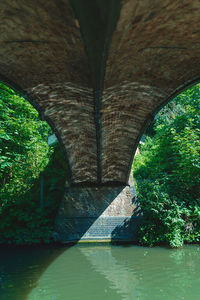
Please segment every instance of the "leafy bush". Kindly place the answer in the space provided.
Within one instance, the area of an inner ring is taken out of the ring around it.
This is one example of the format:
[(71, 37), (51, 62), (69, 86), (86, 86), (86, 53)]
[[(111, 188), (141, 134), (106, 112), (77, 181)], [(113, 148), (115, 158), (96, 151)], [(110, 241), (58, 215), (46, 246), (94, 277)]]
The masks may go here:
[(185, 242), (200, 242), (200, 86), (199, 84), (179, 95), (166, 107), (159, 113), (153, 129), (154, 135), (146, 137), (146, 142), (140, 146), (140, 155), (137, 155), (133, 163), (134, 176), (137, 183), (137, 191), (144, 217), (144, 223), (140, 230), (140, 242), (143, 244), (153, 245), (161, 243), (166, 243), (173, 247), (181, 246)]
[[(37, 111), (24, 99), (16, 94), (14, 91), (0, 83), (0, 243), (9, 243), (26, 244), (46, 242), (50, 242), (55, 216), (59, 202), (62, 196), (64, 186), (66, 169), (63, 165), (64, 158), (62, 153), (58, 147), (54, 150), (47, 145), (47, 137), (51, 130), (47, 123), (39, 120)], [(40, 198), (40, 177), (42, 173), (44, 184), (44, 207), (41, 207)]]

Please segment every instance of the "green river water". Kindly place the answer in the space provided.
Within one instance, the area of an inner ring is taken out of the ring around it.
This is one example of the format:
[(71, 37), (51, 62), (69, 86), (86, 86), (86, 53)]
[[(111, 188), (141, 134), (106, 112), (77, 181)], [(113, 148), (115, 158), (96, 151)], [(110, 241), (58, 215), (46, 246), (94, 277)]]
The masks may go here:
[(135, 246), (123, 246), (104, 244), (97, 245), (91, 244), (68, 247), (0, 247), (0, 299), (3, 300), (76, 300), (116, 300), (121, 299), (160, 300), (165, 299), (170, 300), (183, 299), (192, 300), (200, 299), (200, 246), (194, 245), (189, 245), (177, 250), (169, 249), (160, 247), (150, 248)]

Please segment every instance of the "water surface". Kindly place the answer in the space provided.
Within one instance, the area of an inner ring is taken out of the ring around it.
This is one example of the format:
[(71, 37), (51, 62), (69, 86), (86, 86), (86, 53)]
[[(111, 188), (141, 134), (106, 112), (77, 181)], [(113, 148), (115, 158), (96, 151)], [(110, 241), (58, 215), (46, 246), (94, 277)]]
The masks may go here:
[(193, 245), (185, 246), (181, 249), (175, 250), (160, 247), (150, 248), (135, 246), (125, 246), (105, 245), (78, 245), (70, 247), (0, 247), (0, 300), (70, 300), (78, 299), (85, 300), (116, 300), (120, 299), (127, 300), (131, 299), (144, 300), (169, 300), (182, 299), (193, 300), (200, 299), (200, 246)]

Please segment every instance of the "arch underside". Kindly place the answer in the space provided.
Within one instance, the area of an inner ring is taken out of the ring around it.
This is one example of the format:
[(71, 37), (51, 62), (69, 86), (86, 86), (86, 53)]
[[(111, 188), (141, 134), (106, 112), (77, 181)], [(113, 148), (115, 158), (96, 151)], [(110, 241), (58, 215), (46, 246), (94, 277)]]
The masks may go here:
[(134, 152), (146, 124), (151, 120), (158, 109), (179, 91), (185, 87), (199, 80), (200, 60), (200, 6), (199, 1), (158, 0), (154, 1), (111, 0), (103, 1), (94, 0), (92, 6), (90, 0), (85, 0), (83, 7), (81, 0), (43, 1), (20, 0), (16, 1), (2, 0), (0, 4), (0, 74), (34, 99), (37, 107), (45, 117), (56, 128), (57, 133), (65, 148), (72, 174), (72, 183), (77, 184), (85, 182), (93, 184), (105, 184), (110, 182), (127, 183)]

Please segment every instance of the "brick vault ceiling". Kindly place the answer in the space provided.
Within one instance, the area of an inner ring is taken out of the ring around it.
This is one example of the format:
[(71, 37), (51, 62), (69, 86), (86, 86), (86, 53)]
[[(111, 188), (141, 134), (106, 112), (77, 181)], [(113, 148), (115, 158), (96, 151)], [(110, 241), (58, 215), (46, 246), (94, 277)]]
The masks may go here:
[(34, 0), (1, 0), (0, 5), (0, 74), (2, 79), (19, 90), (28, 93), (30, 101), (43, 113), (48, 122), (54, 127), (65, 150), (71, 173), (71, 178), (74, 183), (87, 182), (102, 184), (110, 182), (117, 182), (126, 183), (135, 149), (145, 126), (160, 106), (167, 102), (174, 95), (185, 87), (199, 80), (200, 60), (200, 0), (162, 0), (143, 0), (71, 0)]

